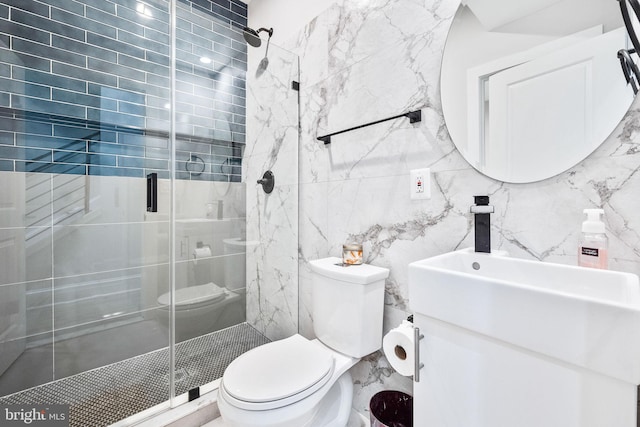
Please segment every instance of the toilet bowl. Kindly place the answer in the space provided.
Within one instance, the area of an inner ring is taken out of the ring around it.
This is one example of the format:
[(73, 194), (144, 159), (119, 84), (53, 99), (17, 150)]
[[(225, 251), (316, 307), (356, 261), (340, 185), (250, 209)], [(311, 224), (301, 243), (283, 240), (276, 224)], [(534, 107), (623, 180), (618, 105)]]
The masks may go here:
[(312, 312), (317, 339), (310, 340), (298, 334), (253, 349), (234, 360), (226, 370), (218, 390), (218, 406), (226, 427), (343, 427), (347, 424), (351, 410), (353, 387), (349, 371), (363, 356), (379, 349), (382, 341), (382, 322), (384, 290), (384, 280), (388, 275), (388, 269), (366, 265), (343, 267), (339, 258), (328, 258), (310, 262), (313, 273), (313, 305)]
[[(327, 415), (328, 411), (321, 410), (335, 402), (342, 406), (333, 411), (332, 424), (325, 425), (344, 426), (349, 416), (351, 407), (352, 381), (348, 371), (359, 359), (346, 356), (328, 348), (317, 340), (309, 340), (297, 334), (288, 338), (265, 345), (243, 354), (229, 366), (220, 385), (218, 405), (227, 426), (248, 426), (291, 427), (311, 426), (313, 420)], [(329, 393), (333, 387), (333, 393)]]
[[(236, 293), (213, 283), (206, 284), (176, 289), (175, 294), (175, 327), (176, 341), (179, 342), (209, 333), (245, 321), (244, 308), (241, 297)], [(171, 293), (167, 292), (158, 297), (158, 318), (165, 327), (169, 326), (170, 321)]]

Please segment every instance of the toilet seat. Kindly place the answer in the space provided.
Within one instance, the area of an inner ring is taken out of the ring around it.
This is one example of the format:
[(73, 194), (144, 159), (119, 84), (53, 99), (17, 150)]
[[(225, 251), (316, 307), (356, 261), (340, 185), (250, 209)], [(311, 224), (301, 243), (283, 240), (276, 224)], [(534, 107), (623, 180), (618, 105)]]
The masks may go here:
[(249, 410), (263, 410), (279, 408), (299, 401), (314, 393), (325, 385), (333, 375), (335, 367), (335, 359), (332, 352), (325, 347), (296, 334), (288, 338), (263, 345), (243, 354), (230, 364), (224, 374), (220, 388), (226, 399), (236, 407)]
[[(177, 289), (175, 292), (175, 310), (193, 309), (201, 306), (205, 306), (224, 299), (227, 295), (225, 289), (211, 282), (206, 284)], [(157, 301), (160, 306), (170, 306), (171, 298), (171, 293), (168, 292), (158, 297)]]

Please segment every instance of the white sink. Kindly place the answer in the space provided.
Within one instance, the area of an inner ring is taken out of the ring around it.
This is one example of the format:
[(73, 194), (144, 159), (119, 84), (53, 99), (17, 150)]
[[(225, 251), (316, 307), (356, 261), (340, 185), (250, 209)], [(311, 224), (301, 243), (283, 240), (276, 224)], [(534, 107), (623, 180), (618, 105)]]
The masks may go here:
[(410, 305), (413, 311), (519, 346), (622, 379), (640, 384), (640, 287), (638, 277), (633, 274), (511, 258), (505, 255), (476, 253), (470, 250), (462, 250), (415, 262), (409, 265), (409, 283)]
[(409, 298), (415, 325), (425, 337), (420, 342), (420, 382), (414, 384), (414, 399), (423, 403), (413, 408), (418, 425), (433, 425), (451, 427), (522, 427), (561, 426), (565, 427), (636, 426), (637, 386), (640, 382), (640, 287), (637, 275), (511, 258), (503, 254), (483, 254), (464, 249), (409, 264)]

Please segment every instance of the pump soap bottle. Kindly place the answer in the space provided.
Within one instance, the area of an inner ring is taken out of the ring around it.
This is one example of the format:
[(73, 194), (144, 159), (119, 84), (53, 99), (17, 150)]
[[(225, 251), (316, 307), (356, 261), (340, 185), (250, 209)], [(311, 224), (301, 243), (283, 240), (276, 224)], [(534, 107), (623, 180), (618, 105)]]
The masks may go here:
[(600, 218), (605, 212), (601, 209), (584, 209), (583, 213), (587, 215), (587, 220), (582, 223), (582, 234), (578, 249), (578, 265), (585, 267), (604, 269), (608, 269), (608, 239), (605, 230), (605, 225)]

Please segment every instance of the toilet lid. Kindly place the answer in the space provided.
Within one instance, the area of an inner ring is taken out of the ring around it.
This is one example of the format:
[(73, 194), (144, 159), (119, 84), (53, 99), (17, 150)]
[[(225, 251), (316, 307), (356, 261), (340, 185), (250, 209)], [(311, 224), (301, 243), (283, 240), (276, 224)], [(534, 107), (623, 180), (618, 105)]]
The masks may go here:
[[(333, 373), (334, 365), (334, 358), (329, 350), (310, 341), (298, 334), (282, 340), (275, 341), (253, 349), (241, 355), (230, 364), (224, 373), (223, 380), (225, 391), (231, 396), (241, 401), (254, 403), (269, 402), (287, 398), (296, 395), (294, 402), (301, 399), (314, 392), (328, 381)], [(288, 399), (288, 404), (293, 401)]]
[[(225, 298), (226, 294), (224, 289), (212, 283), (207, 283), (207, 284), (177, 289), (175, 292), (175, 297), (176, 307), (185, 306), (189, 306), (206, 302), (214, 302)], [(158, 304), (167, 306), (170, 305), (170, 292), (161, 295), (158, 299)]]

